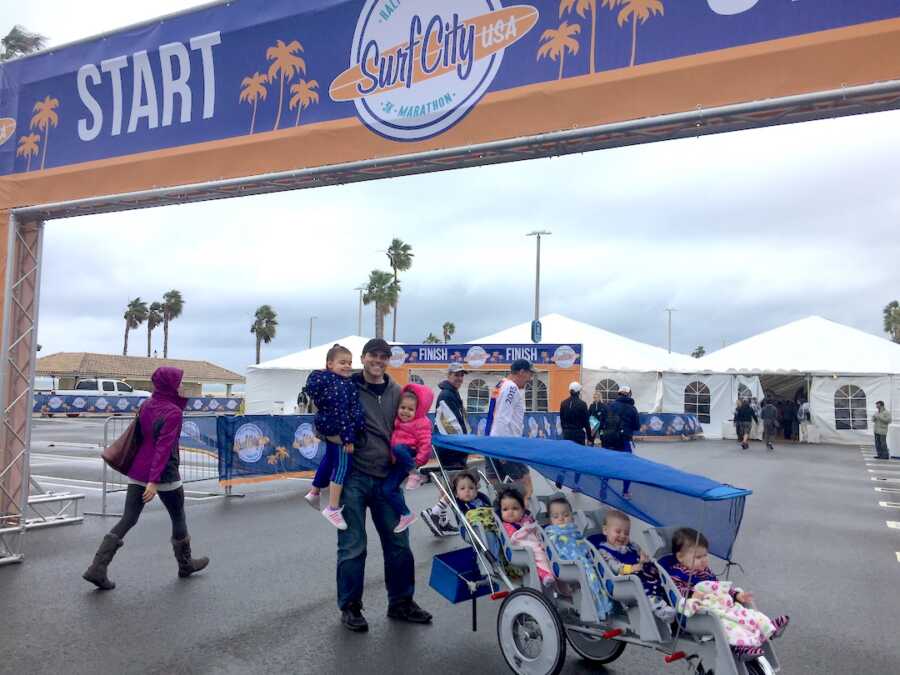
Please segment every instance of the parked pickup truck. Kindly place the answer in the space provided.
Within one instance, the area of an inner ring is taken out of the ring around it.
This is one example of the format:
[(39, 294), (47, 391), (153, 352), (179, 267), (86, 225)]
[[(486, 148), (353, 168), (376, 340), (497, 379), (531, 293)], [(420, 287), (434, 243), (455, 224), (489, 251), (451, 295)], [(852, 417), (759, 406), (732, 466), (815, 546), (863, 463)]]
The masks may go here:
[(135, 390), (128, 384), (119, 380), (98, 378), (96, 379), (84, 379), (77, 382), (75, 388), (71, 390), (54, 390), (53, 393), (59, 396), (93, 396), (116, 397), (120, 396), (143, 397), (150, 397), (152, 392), (141, 390)]

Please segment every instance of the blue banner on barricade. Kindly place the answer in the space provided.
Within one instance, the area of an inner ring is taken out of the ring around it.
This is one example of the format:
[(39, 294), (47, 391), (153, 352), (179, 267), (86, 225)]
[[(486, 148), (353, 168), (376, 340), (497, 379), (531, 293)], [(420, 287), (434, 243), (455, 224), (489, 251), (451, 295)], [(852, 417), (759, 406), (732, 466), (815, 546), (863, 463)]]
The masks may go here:
[[(216, 418), (217, 443), (219, 450), (219, 481), (225, 485), (259, 482), (289, 478), (311, 478), (324, 454), (325, 445), (316, 435), (313, 415), (274, 416), (269, 414)], [(694, 415), (684, 414), (653, 413), (641, 415), (641, 436), (683, 438), (702, 434), (702, 428)], [(562, 431), (558, 413), (526, 413), (523, 435), (530, 438), (562, 439)], [(473, 433), (483, 436), (486, 423), (486, 413), (472, 413), (467, 416)]]
[(683, 413), (640, 413), (640, 420), (641, 427), (638, 435), (643, 437), (658, 438), (666, 437), (676, 439), (696, 437), (703, 435), (703, 429), (696, 415)]
[(179, 443), (182, 448), (188, 448), (218, 455), (217, 417), (213, 415), (207, 416), (188, 416), (184, 419)]
[[(85, 413), (122, 414), (135, 412), (146, 398), (135, 396), (94, 396), (62, 395), (38, 393), (33, 396), (33, 412), (47, 414), (78, 414)], [(186, 413), (210, 413), (219, 414), (236, 413), (240, 406), (242, 399), (230, 397), (226, 398), (199, 397), (188, 399)]]
[(227, 485), (301, 477), (311, 478), (324, 454), (325, 446), (316, 435), (312, 415), (281, 416), (265, 415), (249, 415), (234, 417), (218, 417), (217, 422), (217, 440), (219, 451), (219, 479), (221, 483)]

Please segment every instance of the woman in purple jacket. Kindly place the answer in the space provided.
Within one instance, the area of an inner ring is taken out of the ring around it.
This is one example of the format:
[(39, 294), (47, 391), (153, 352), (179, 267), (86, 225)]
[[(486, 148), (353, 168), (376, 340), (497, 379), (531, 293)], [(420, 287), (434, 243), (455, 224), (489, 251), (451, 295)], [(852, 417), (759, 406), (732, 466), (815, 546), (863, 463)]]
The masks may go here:
[(172, 543), (180, 577), (186, 577), (205, 568), (210, 560), (205, 557), (194, 560), (191, 556), (190, 539), (188, 535), (184, 507), (184, 493), (179, 472), (179, 441), (187, 398), (180, 397), (179, 390), (184, 371), (173, 367), (160, 367), (151, 375), (154, 391), (150, 399), (144, 402), (139, 411), (139, 420), (141, 445), (128, 473), (129, 478), (124, 512), (121, 519), (103, 539), (91, 565), (82, 577), (104, 591), (116, 587), (107, 577), (107, 568), (119, 548), (124, 545), (123, 538), (137, 522), (144, 506), (158, 494), (172, 521)]

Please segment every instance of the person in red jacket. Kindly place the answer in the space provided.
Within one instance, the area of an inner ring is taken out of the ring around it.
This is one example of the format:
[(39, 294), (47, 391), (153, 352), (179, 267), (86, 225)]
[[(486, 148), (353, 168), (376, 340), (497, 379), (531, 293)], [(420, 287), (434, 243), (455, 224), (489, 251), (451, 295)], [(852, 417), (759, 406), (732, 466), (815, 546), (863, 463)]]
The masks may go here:
[(432, 451), (432, 422), (426, 417), (433, 401), (433, 394), (429, 388), (416, 384), (407, 384), (401, 391), (398, 409), (391, 441), (391, 449), (394, 462), (389, 475), (382, 484), (385, 498), (401, 517), (393, 532), (402, 533), (416, 520), (416, 516), (410, 512), (400, 488), (402, 481), (407, 478), (406, 490), (414, 490), (422, 484), (422, 478), (416, 470), (428, 461)]

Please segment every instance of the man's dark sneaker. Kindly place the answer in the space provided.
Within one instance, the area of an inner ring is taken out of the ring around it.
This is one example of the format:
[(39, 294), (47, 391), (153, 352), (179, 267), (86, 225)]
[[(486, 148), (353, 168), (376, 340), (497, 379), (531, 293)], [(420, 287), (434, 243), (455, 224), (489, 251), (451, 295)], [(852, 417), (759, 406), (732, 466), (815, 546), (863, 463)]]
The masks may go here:
[(389, 618), (400, 620), (412, 623), (429, 624), (432, 622), (432, 615), (417, 605), (412, 599), (408, 599), (389, 606), (387, 612)]
[(356, 603), (351, 603), (342, 611), (341, 622), (348, 630), (355, 632), (364, 632), (368, 631), (368, 624), (362, 613), (362, 608), (360, 604)]

